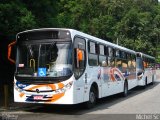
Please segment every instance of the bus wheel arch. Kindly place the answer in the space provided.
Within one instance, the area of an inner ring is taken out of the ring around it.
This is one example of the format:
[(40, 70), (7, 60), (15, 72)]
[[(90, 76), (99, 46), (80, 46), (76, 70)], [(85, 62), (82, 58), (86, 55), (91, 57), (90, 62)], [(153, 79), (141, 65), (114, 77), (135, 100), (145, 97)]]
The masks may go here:
[(93, 82), (90, 89), (94, 88), (96, 93), (96, 98), (100, 97), (99, 96), (99, 92), (98, 85), (96, 82)]
[(89, 95), (89, 100), (85, 103), (85, 107), (89, 109), (94, 107), (98, 98), (98, 96), (99, 92), (97, 83), (94, 82), (94, 84), (93, 82), (90, 88)]

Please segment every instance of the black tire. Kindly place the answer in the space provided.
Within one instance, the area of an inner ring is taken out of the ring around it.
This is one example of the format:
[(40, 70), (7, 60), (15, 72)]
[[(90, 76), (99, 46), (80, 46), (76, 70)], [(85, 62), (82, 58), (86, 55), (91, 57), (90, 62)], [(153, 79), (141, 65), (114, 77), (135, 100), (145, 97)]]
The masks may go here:
[(155, 84), (154, 83), (154, 75), (152, 75), (152, 80), (151, 85)]
[(144, 84), (143, 89), (146, 89), (147, 85), (147, 77), (145, 80), (145, 86)]
[(124, 86), (123, 95), (122, 93), (123, 97), (127, 97), (128, 95), (128, 83), (129, 82), (125, 81)]
[(91, 87), (89, 94), (89, 101), (86, 102), (85, 105), (86, 108), (89, 109), (94, 107), (96, 103), (97, 97), (97, 93), (95, 88), (93, 87)]

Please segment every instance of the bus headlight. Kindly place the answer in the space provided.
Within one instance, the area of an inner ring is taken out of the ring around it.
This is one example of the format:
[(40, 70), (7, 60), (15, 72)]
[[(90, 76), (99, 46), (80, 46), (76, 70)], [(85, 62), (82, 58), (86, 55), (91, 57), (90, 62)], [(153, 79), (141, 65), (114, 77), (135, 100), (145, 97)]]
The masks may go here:
[(24, 90), (23, 88), (27, 87), (27, 85), (25, 84), (21, 84), (20, 82), (16, 82), (15, 84), (14, 82), (15, 89), (19, 92), (25, 91)]
[(18, 85), (15, 85), (15, 89), (19, 92), (22, 92), (24, 90), (18, 87), (16, 86)]

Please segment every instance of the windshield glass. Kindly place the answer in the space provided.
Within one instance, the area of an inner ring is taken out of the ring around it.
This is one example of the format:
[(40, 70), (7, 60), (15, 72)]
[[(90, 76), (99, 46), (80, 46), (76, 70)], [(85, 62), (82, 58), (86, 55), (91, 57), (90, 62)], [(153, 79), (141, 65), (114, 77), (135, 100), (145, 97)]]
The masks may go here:
[(137, 57), (136, 64), (136, 65), (138, 69), (139, 70), (143, 70), (144, 69), (143, 64), (142, 58), (141, 57)]
[(17, 66), (17, 70), (16, 75), (20, 77), (24, 76), (25, 77), (59, 77), (68, 76), (72, 74), (72, 56), (71, 58), (72, 52), (71, 47), (71, 43), (67, 42), (63, 43), (59, 42), (55, 42), (44, 44), (33, 44), (32, 42), (32, 44), (28, 42), (29, 43), (22, 43), (19, 45), (18, 46), (17, 61), (16, 66)]

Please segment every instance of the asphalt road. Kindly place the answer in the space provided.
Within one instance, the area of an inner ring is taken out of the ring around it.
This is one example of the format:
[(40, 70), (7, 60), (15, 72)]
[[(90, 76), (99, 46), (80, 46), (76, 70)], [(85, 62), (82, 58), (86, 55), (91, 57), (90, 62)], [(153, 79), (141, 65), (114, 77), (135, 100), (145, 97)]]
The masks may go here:
[(18, 118), (18, 120), (68, 120), (66, 119), (73, 120), (81, 119), (86, 120), (115, 120), (119, 119), (124, 120), (148, 119), (150, 118), (154, 120), (155, 119), (156, 119), (160, 120), (160, 81), (155, 81), (154, 85), (148, 85), (146, 89), (138, 88), (133, 89), (130, 91), (128, 96), (124, 98), (119, 94), (101, 99), (98, 102), (94, 109), (86, 110), (83, 106), (83, 104), (69, 106), (53, 105), (32, 105), (29, 107), (25, 108), (21, 110), (14, 110), (0, 113), (3, 118), (6, 117), (11, 118), (12, 116), (14, 120)]

